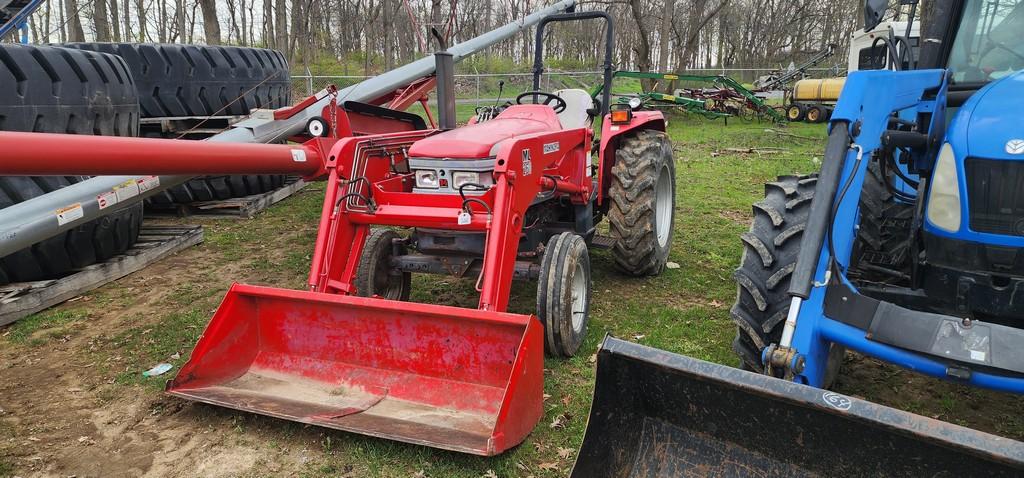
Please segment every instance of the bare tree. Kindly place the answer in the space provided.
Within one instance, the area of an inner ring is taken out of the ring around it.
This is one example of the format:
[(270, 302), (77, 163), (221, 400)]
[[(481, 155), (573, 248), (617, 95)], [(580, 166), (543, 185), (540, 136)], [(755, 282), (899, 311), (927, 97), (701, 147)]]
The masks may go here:
[(221, 32), (219, 20), (217, 15), (216, 4), (216, 0), (198, 0), (199, 7), (201, 8), (203, 20), (204, 35), (207, 44), (216, 45), (221, 44)]
[(75, 0), (64, 0), (64, 7), (66, 19), (62, 22), (65, 24), (67, 31), (66, 39), (62, 38), (61, 42), (85, 42), (85, 36), (79, 13), (79, 7)]

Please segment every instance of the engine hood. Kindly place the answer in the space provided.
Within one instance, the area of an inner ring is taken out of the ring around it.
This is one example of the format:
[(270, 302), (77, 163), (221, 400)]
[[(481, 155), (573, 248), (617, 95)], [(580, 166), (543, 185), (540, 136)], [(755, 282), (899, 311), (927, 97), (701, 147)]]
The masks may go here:
[(440, 133), (415, 142), (408, 151), (409, 156), (421, 158), (476, 159), (492, 157), (495, 153), (495, 146), (503, 141), (519, 136), (535, 133), (560, 130), (558, 119), (551, 107), (540, 105), (516, 105), (510, 107), (493, 119), (482, 123), (469, 125)]
[(1024, 69), (994, 82), (977, 92), (960, 110), (954, 123), (951, 140), (967, 146), (962, 157), (978, 157), (994, 159), (1013, 159), (1024, 160)]

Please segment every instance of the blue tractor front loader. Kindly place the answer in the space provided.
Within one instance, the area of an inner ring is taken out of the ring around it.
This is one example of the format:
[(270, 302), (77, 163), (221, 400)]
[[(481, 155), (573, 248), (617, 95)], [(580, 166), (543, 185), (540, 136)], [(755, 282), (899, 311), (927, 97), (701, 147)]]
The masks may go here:
[[(819, 173), (803, 176), (783, 176), (765, 186), (765, 199), (755, 204), (752, 228), (741, 236), (746, 249), (736, 275), (739, 297), (730, 312), (739, 332), (733, 344), (743, 370), (730, 369), (607, 337), (598, 353), (597, 381), (588, 430), (572, 476), (1024, 476), (1024, 444), (827, 391), (847, 349), (947, 381), (1024, 394), (1024, 0), (929, 0), (932, 11), (919, 50), (905, 38), (893, 34), (875, 41), (891, 70), (851, 72), (829, 124), (829, 137)], [(868, 0), (865, 5), (866, 32), (878, 25), (885, 13), (887, 0)], [(911, 23), (917, 9), (917, 0), (900, 0), (911, 8)]]

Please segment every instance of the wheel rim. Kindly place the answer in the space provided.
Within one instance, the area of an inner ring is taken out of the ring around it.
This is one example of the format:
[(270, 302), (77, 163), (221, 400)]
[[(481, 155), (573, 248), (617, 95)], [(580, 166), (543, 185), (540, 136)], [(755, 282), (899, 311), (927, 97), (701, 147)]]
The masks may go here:
[(819, 114), (818, 110), (814, 109), (811, 110), (807, 112), (807, 119), (811, 122), (817, 122), (818, 118), (819, 118)]
[(788, 116), (790, 120), (794, 120), (794, 121), (799, 117), (800, 113), (798, 108), (794, 106), (788, 109)]
[(670, 233), (670, 228), (672, 217), (672, 187), (669, 168), (666, 164), (659, 175), (656, 186), (656, 194), (655, 215), (657, 239), (659, 246), (664, 247), (668, 244)]
[(571, 323), (574, 332), (578, 333), (582, 333), (586, 316), (586, 311), (587, 297), (589, 293), (589, 289), (585, 275), (584, 266), (582, 262), (577, 262), (574, 269), (571, 286), (571, 312), (572, 316)]

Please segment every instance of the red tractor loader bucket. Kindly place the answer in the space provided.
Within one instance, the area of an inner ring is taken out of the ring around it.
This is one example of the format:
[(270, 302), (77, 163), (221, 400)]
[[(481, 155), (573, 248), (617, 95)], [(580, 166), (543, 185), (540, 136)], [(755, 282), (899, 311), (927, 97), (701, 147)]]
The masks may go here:
[(495, 455), (521, 442), (542, 415), (543, 353), (541, 326), (534, 316), (234, 284), (187, 362), (167, 388), (168, 393), (187, 399), (352, 432), (479, 455)]

